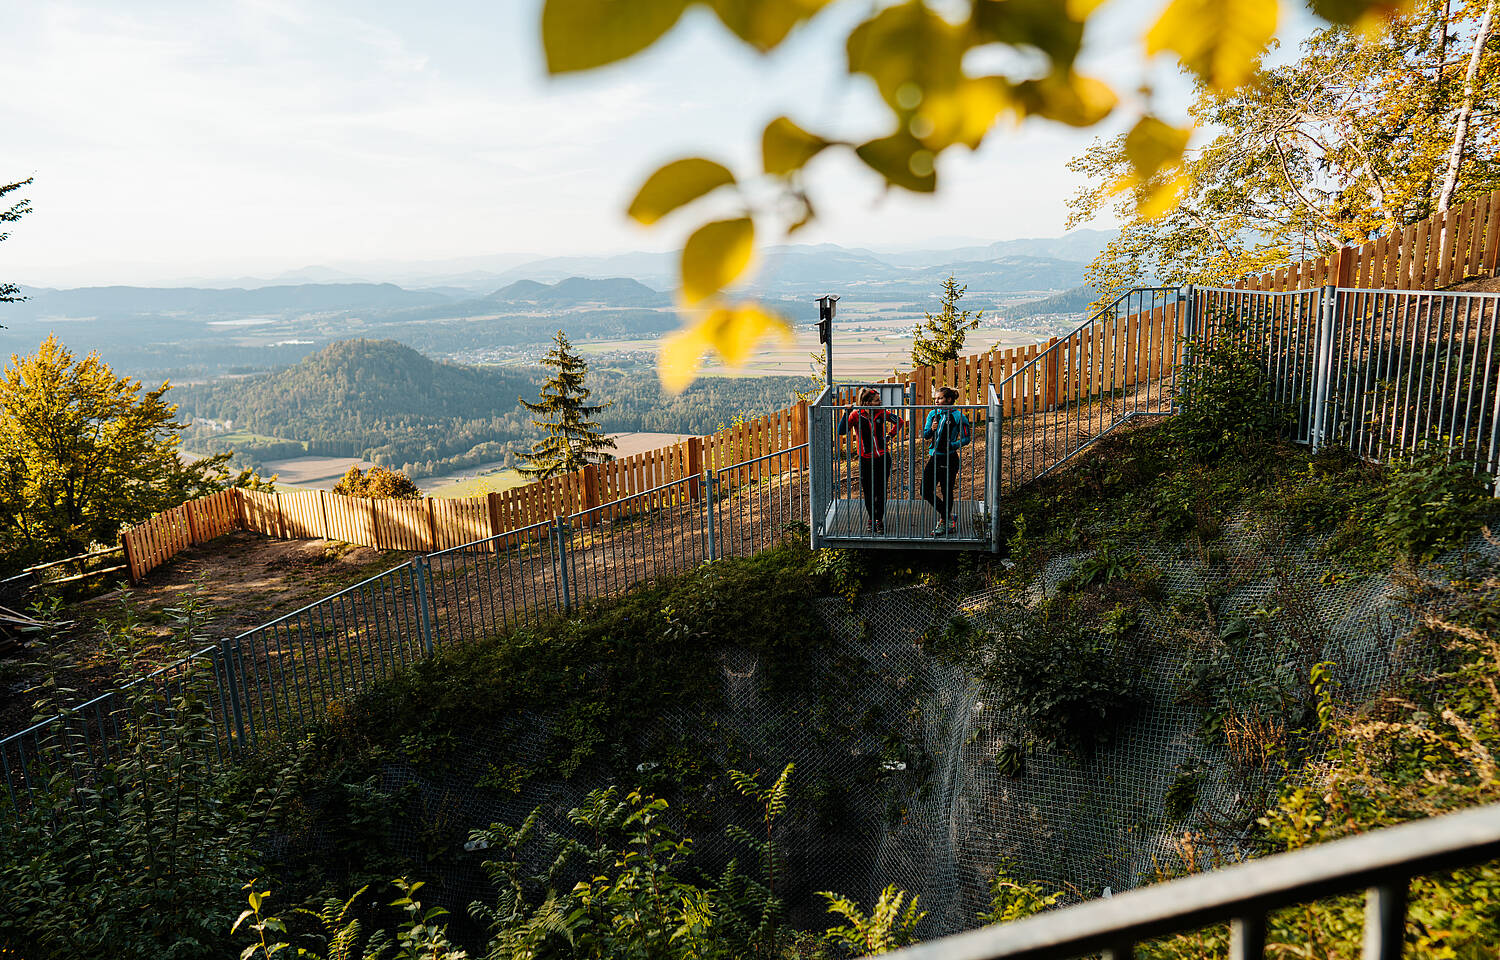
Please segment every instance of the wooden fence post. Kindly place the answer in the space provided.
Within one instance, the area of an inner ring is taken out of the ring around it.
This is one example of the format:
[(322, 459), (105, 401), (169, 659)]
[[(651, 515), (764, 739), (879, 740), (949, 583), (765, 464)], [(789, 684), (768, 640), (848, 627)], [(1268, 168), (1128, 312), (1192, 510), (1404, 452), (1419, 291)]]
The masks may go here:
[(1051, 411), (1057, 407), (1059, 378), (1058, 350), (1053, 349), (1059, 340), (1055, 337), (1050, 337), (1047, 346), (1048, 351), (1044, 362), (1045, 374), (1045, 399), (1044, 408)]
[(235, 505), (237, 528), (243, 530), (249, 530), (248, 510), (244, 491), (240, 488), (230, 488)]
[(1337, 287), (1349, 288), (1355, 285), (1355, 273), (1357, 249), (1349, 246), (1341, 246), (1336, 252), (1331, 274), (1330, 282)]
[(428, 520), (428, 552), (435, 552), (437, 549), (437, 530), (435, 514), (435, 510), (432, 497), (426, 497), (427, 512)]
[(281, 503), (281, 494), (278, 492), (273, 494), (275, 501), (277, 513), (277, 537), (280, 539), (289, 539), (284, 513)]
[(318, 490), (320, 502), (320, 509), (322, 520), (323, 539), (326, 541), (332, 540), (328, 513), (327, 496), (326, 491)]
[(599, 511), (595, 508), (599, 507), (599, 481), (597, 464), (587, 463), (582, 467), (582, 510), (585, 520), (585, 526), (590, 527), (597, 526), (599, 519)]
[(196, 545), (201, 542), (199, 534), (196, 513), (194, 509), (193, 501), (186, 501), (184, 504), (188, 530), (188, 539), (189, 545)]
[(136, 561), (133, 556), (130, 544), (130, 532), (127, 531), (121, 535), (121, 545), (127, 571), (127, 575), (129, 580), (132, 585), (136, 585), (138, 581), (136, 570)]
[(701, 485), (701, 478), (703, 471), (703, 437), (689, 437), (686, 443), (686, 470), (690, 479), (688, 484), (690, 500), (694, 502), (700, 501), (702, 496)]

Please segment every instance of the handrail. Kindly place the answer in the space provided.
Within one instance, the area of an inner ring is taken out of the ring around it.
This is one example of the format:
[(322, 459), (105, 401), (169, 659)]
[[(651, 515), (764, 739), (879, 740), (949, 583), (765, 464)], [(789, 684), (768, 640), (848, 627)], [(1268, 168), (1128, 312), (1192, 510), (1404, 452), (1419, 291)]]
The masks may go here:
[(1133, 287), (1118, 296), (1079, 325), (1061, 336), (1053, 338), (1054, 342), (1041, 351), (1033, 358), (1020, 366), (999, 384), (1002, 389), (1013, 380), (1035, 366), (1054, 351), (1065, 344), (1074, 336), (1081, 333), (1119, 305), (1123, 301), (1132, 296), (1145, 293), (1159, 293), (1175, 292), (1180, 294), (1182, 286), (1160, 286), (1158, 287)]
[(1408, 883), (1420, 875), (1469, 866), (1500, 858), (1500, 803), (1404, 824), (1235, 865), (1012, 922), (949, 936), (888, 954), (888, 960), (1063, 960), (1102, 951), (1111, 960), (1131, 958), (1134, 944), (1223, 922), (1232, 922), (1230, 957), (1251, 960), (1264, 956), (1265, 918), (1269, 912), (1320, 898), (1367, 889), (1364, 957), (1381, 960), (1400, 957)]

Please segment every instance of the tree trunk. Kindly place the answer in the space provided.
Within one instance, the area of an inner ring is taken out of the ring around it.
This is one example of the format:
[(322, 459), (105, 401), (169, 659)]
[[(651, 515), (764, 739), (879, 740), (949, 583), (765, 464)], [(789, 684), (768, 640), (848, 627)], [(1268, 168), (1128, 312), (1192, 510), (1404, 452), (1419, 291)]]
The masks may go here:
[(1496, 0), (1489, 0), (1479, 25), (1464, 82), (1464, 96), (1456, 123), (1453, 142), (1450, 149), (1444, 182), (1437, 203), (1436, 212), (1440, 214), (1447, 211), (1455, 191), (1476, 95), (1476, 85), (1479, 68), (1490, 28)]

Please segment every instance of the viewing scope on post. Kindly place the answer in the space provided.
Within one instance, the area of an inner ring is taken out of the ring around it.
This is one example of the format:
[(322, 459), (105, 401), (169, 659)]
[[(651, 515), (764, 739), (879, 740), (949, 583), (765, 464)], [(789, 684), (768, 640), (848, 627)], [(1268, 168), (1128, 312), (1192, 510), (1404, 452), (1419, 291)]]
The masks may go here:
[(818, 322), (819, 342), (825, 345), (825, 383), (832, 386), (832, 324), (836, 311), (836, 303), (840, 298), (835, 295), (825, 295), (817, 299), (819, 307), (819, 318)]

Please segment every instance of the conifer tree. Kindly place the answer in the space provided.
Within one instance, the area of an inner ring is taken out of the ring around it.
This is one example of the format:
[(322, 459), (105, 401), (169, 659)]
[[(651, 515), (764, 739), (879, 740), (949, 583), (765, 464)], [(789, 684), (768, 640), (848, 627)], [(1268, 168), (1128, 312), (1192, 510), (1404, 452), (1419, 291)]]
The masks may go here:
[(913, 331), (912, 362), (915, 367), (934, 365), (956, 359), (963, 347), (967, 331), (977, 327), (983, 315), (983, 311), (959, 310), (958, 303), (966, 293), (967, 285), (960, 286), (953, 275), (943, 280), (942, 309), (937, 316), (927, 311), (925, 321), (917, 324)]
[(541, 388), (539, 402), (520, 400), (522, 406), (535, 415), (530, 423), (545, 430), (546, 435), (532, 444), (529, 453), (518, 454), (527, 462), (516, 469), (524, 478), (535, 481), (574, 471), (587, 464), (607, 462), (615, 458), (608, 451), (616, 447), (615, 441), (600, 431), (598, 422), (590, 418), (613, 404), (586, 405), (591, 392), (586, 386), (587, 362), (571, 350), (571, 345), (563, 331), (559, 330), (554, 338), (554, 345), (540, 362), (555, 371)]

